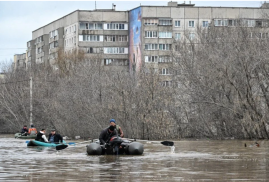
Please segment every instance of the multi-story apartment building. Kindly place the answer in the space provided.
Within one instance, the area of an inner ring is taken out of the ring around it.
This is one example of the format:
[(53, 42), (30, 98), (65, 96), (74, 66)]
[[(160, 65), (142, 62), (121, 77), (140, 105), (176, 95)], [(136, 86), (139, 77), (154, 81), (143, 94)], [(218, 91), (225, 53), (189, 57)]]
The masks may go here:
[(56, 57), (58, 57), (57, 52), (61, 47), (65, 54), (83, 51), (88, 58), (97, 58), (102, 59), (102, 65), (115, 65), (120, 69), (128, 70), (128, 11), (116, 11), (112, 9), (110, 10), (97, 10), (91, 11), (77, 10), (57, 20), (34, 31), (33, 32), (32, 37), (35, 42), (36, 50), (36, 59), (35, 61), (37, 64), (42, 63), (54, 65)]
[(14, 61), (13, 66), (14, 64), (14, 69), (19, 69), (24, 68), (24, 69), (28, 68), (26, 66), (26, 53), (22, 53), (24, 54), (15, 54), (14, 57)]
[[(77, 10), (32, 32), (31, 46), (27, 48), (31, 53), (31, 61), (35, 60), (37, 64), (41, 63), (54, 64), (54, 60), (57, 56), (57, 49), (62, 48), (65, 53), (76, 51), (83, 51), (89, 58), (98, 57), (104, 66), (114, 65), (114, 68), (132, 71), (138, 71), (144, 63), (146, 67), (152, 67), (163, 76), (163, 80), (164, 86), (169, 86), (171, 79), (169, 76), (171, 73), (168, 66), (172, 60), (171, 53), (176, 43), (186, 38), (194, 40), (196, 36), (196, 31), (198, 27), (206, 29), (210, 26), (227, 27), (232, 27), (237, 26), (239, 19), (244, 22), (247, 27), (267, 29), (269, 24), (264, 14), (269, 13), (268, 5), (263, 3), (262, 7), (244, 8), (246, 7), (198, 7), (193, 4), (177, 4), (177, 2), (168, 2), (168, 6), (140, 6), (129, 11), (117, 11), (113, 9), (87, 11), (85, 10)], [(31, 49), (36, 49), (35, 54)]]
[[(129, 35), (129, 57), (130, 71), (136, 71), (140, 69), (143, 64), (148, 68), (153, 68), (161, 75), (164, 86), (170, 86), (172, 80), (171, 76), (172, 72), (169, 68), (172, 60), (171, 53), (178, 41), (182, 41), (184, 39), (195, 40), (198, 27), (206, 30), (209, 26), (224, 27), (234, 27), (238, 25), (249, 27), (255, 29), (258, 27), (260, 32), (265, 32), (264, 29), (268, 30), (269, 26), (268, 17), (264, 16), (264, 15), (269, 13), (269, 9), (264, 5), (260, 8), (228, 7), (197, 7), (193, 4), (177, 4), (177, 2), (168, 2), (168, 6), (141, 6), (129, 11), (129, 22), (130, 26)], [(258, 34), (262, 37), (262, 33)]]

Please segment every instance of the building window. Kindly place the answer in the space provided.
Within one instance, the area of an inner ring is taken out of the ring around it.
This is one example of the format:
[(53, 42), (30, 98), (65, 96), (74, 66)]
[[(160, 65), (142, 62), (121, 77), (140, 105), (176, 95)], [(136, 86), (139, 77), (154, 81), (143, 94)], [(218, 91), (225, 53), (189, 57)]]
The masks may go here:
[(180, 22), (181, 21), (177, 20), (175, 22), (175, 27), (180, 27)]
[(158, 44), (145, 44), (145, 50), (158, 50)]
[(158, 62), (158, 56), (145, 56), (145, 62)]
[(228, 20), (226, 19), (215, 19), (214, 21), (214, 25), (217, 26), (228, 26)]
[(190, 40), (194, 40), (195, 38), (195, 34), (194, 33), (190, 33), (189, 36), (189, 37)]
[(120, 66), (128, 66), (129, 64), (128, 60), (124, 59), (104, 59), (104, 65)]
[(42, 47), (39, 47), (35, 50), (37, 50), (37, 54), (40, 54), (42, 51)]
[[(96, 42), (103, 41), (103, 36), (101, 35), (79, 35), (79, 41), (85, 41)], [(72, 39), (73, 44), (74, 42), (73, 37)]]
[(169, 75), (169, 69), (168, 68), (165, 68), (161, 69), (161, 75)]
[(104, 49), (104, 53), (107, 54), (128, 54), (128, 48), (122, 47), (105, 47)]
[(159, 44), (159, 50), (171, 50), (172, 45), (170, 44)]
[(43, 40), (43, 36), (41, 36), (36, 39), (36, 43), (42, 42)]
[(176, 40), (180, 40), (181, 38), (181, 33), (175, 33), (175, 38)]
[[(83, 30), (87, 29), (85, 30), (90, 29), (91, 30), (95, 29), (99, 30), (103, 29), (103, 24), (101, 23), (90, 23), (80, 22), (80, 29)], [(71, 31), (71, 26), (70, 28), (70, 33)]]
[(258, 27), (262, 27), (262, 21), (260, 20), (256, 20), (255, 24), (257, 28)]
[(194, 21), (189, 21), (189, 27), (194, 27), (195, 26)]
[[(238, 20), (228, 20), (228, 26), (238, 26)], [(254, 21), (254, 23), (255, 23), (255, 22)]]
[(159, 62), (158, 60), (159, 63), (166, 62), (171, 62), (172, 61), (170, 56), (159, 56)]
[(168, 25), (172, 25), (172, 20), (168, 19), (160, 19), (159, 21), (159, 25), (163, 25), (167, 26)]
[(172, 82), (170, 81), (163, 81), (162, 84), (163, 87), (171, 87), (172, 86)]
[(58, 30), (53, 30), (55, 31), (51, 31), (50, 34), (50, 38), (54, 37), (58, 35)]
[(90, 48), (86, 48), (85, 51), (87, 53), (92, 53), (90, 54), (94, 53), (92, 54), (101, 53), (102, 52), (102, 48), (98, 47), (88, 47)]
[(203, 21), (202, 24), (203, 27), (208, 27), (208, 21)]
[(107, 42), (124, 42), (128, 41), (128, 36), (126, 35), (105, 35), (104, 37), (104, 41)]
[(145, 31), (145, 38), (157, 38), (157, 31)]
[(172, 38), (172, 32), (159, 32), (159, 38)]
[(144, 19), (144, 24), (147, 25), (158, 25), (158, 19)]
[(127, 24), (119, 23), (108, 23), (107, 25), (106, 23), (106, 28), (104, 29), (113, 30), (127, 30)]

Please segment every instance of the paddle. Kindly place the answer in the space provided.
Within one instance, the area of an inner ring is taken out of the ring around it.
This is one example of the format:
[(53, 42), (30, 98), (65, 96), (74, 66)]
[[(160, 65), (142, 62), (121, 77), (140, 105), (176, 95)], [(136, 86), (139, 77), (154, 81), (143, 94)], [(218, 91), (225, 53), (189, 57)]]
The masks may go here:
[(164, 141), (160, 143), (164, 145), (167, 146), (174, 146), (174, 142), (170, 141)]
[[(174, 146), (174, 142), (172, 141), (164, 141), (160, 142), (160, 143), (166, 146)], [(130, 139), (126, 138), (127, 140), (132, 141), (146, 141), (152, 143), (157, 143), (157, 141), (142, 140), (132, 139)]]
[(62, 144), (63, 145), (58, 145), (56, 146), (56, 150), (60, 150), (64, 149), (68, 147), (68, 145)]
[[(76, 143), (74, 142), (70, 142), (66, 144), (70, 145), (76, 145)], [(25, 143), (29, 143), (31, 141), (25, 141)]]

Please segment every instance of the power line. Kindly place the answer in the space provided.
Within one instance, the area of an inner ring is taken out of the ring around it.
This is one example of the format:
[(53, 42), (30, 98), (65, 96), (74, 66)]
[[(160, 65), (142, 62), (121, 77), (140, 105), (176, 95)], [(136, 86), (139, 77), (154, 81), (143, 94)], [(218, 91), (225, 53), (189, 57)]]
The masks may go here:
[(28, 49), (26, 48), (0, 48), (0, 50), (15, 49)]

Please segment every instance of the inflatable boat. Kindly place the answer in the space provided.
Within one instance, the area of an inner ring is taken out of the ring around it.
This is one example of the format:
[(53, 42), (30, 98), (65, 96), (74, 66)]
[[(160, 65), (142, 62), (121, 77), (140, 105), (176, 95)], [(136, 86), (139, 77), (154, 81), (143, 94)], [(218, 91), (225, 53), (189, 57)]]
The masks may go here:
[(50, 143), (42, 142), (34, 140), (30, 140), (27, 145), (28, 146), (39, 146), (50, 147), (54, 147), (59, 146), (65, 144), (66, 146), (66, 142), (64, 140), (63, 143), (57, 143), (59, 144), (55, 143)]
[(106, 155), (104, 154), (111, 155), (115, 155), (119, 154), (120, 155), (124, 154), (129, 155), (142, 155), (144, 150), (143, 146), (141, 143), (137, 142), (132, 142), (128, 140), (125, 140), (120, 137), (115, 136), (110, 139), (110, 141), (105, 145), (100, 145), (100, 142), (98, 141), (94, 143), (90, 143), (90, 144), (86, 146), (88, 155)]
[(22, 136), (21, 133), (16, 133), (15, 136), (15, 138), (24, 139), (35, 139), (36, 137), (36, 135), (32, 135)]

